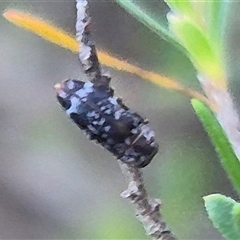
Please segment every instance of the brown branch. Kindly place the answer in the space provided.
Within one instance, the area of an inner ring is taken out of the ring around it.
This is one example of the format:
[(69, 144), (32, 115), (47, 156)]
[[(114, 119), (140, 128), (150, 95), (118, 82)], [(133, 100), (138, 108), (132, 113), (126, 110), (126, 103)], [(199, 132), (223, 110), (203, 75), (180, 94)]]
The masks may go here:
[(176, 238), (167, 226), (163, 219), (161, 212), (161, 200), (157, 199), (150, 198), (146, 190), (144, 183), (142, 171), (139, 169), (128, 165), (118, 160), (119, 165), (126, 180), (128, 184), (128, 189), (121, 193), (121, 197), (124, 198), (129, 199), (132, 204), (134, 205), (137, 218), (143, 225), (147, 235), (151, 236), (154, 239), (175, 240)]
[[(128, 189), (123, 192), (121, 196), (128, 199), (133, 203), (136, 212), (137, 218), (143, 225), (145, 229), (147, 235), (151, 236), (154, 239), (174, 240), (175, 236), (171, 232), (162, 218), (162, 215), (160, 211), (161, 205), (160, 200), (150, 198), (145, 188), (142, 174), (141, 170), (135, 167), (126, 164), (118, 160), (120, 166), (123, 174), (128, 183)], [(88, 11), (88, 4), (87, 0), (76, 0), (77, 13), (76, 30), (77, 39), (81, 47), (81, 51), (79, 55), (79, 58), (83, 66), (85, 72), (88, 76), (90, 81), (94, 83), (94, 85), (103, 85), (108, 86), (111, 78), (107, 75), (102, 73), (100, 64), (98, 60), (96, 48), (94, 43), (92, 39), (89, 27), (91, 22), (91, 18)]]
[(76, 0), (77, 15), (76, 26), (76, 36), (78, 43), (79, 41), (81, 51), (79, 53), (79, 59), (81, 62), (85, 72), (88, 76), (90, 81), (94, 83), (94, 85), (103, 85), (108, 86), (111, 79), (109, 75), (105, 73), (102, 73), (101, 67), (98, 59), (97, 52), (94, 41), (92, 39), (90, 29), (91, 21), (91, 17), (88, 10), (88, 1), (86, 0)]

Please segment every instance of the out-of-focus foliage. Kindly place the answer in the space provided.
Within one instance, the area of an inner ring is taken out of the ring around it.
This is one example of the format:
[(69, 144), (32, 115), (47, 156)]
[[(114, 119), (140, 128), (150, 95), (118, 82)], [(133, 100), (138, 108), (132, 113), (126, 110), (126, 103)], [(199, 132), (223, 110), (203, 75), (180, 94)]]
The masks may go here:
[(240, 165), (239, 161), (234, 152), (231, 145), (224, 132), (224, 131), (212, 112), (209, 108), (202, 103), (197, 100), (192, 100), (192, 104), (197, 115), (201, 121), (210, 137), (213, 143), (215, 148), (219, 155), (221, 159), (222, 164), (233, 184), (233, 185), (238, 193), (239, 195), (240, 193), (240, 174), (239, 176), (240, 169)]
[(226, 87), (226, 78), (223, 60), (223, 37), (222, 39), (224, 29), (223, 27), (226, 16), (226, 12), (227, 4), (221, 1), (216, 3), (212, 1), (178, 1), (166, 0), (166, 2), (169, 6), (171, 10), (168, 14), (169, 30), (162, 24), (162, 21), (157, 21), (151, 12), (145, 10), (143, 1), (136, 2), (132, 1), (127, 1), (117, 0), (115, 0), (131, 14), (162, 38), (171, 43), (186, 54), (193, 63), (198, 73), (210, 79), (223, 87)]
[[(166, 0), (170, 8), (170, 11), (167, 16), (169, 24), (169, 31), (161, 25), (161, 22), (157, 22), (148, 11), (145, 11), (143, 6), (140, 6), (132, 1), (127, 1), (116, 0), (119, 4), (151, 30), (164, 39), (180, 49), (179, 45), (183, 46), (186, 54), (192, 62), (196, 69), (199, 80), (207, 79), (207, 84), (202, 82), (205, 91), (208, 91), (207, 95), (209, 96), (212, 89), (220, 89), (227, 92), (227, 78), (223, 48), (223, 35), (225, 24), (227, 3), (220, 1), (216, 2), (212, 1), (207, 1), (201, 2), (197, 1), (184, 1)], [(239, 179), (240, 165), (239, 160), (235, 154), (228, 139), (218, 121), (207, 107), (197, 100), (193, 100), (192, 104), (198, 116), (202, 122), (222, 160), (222, 164), (238, 193), (240, 193), (240, 177)], [(239, 237), (239, 233), (233, 233), (233, 229), (227, 229), (228, 225), (220, 224), (219, 220), (229, 209), (223, 208), (220, 214), (219, 209), (224, 206), (219, 203), (218, 208), (206, 208), (214, 224), (224, 236), (231, 239), (235, 236)], [(226, 234), (227, 230), (231, 234)], [(229, 211), (229, 216), (232, 216)], [(217, 218), (212, 216), (218, 216)], [(232, 225), (238, 225), (234, 223)]]
[(218, 228), (222, 235), (227, 239), (239, 239), (240, 235), (239, 226), (239, 212), (240, 204), (228, 197), (226, 197), (220, 194), (215, 194), (204, 197), (206, 209), (209, 215), (209, 217), (212, 221), (215, 227)]
[[(0, 174), (1, 191), (0, 208), (0, 238), (89, 238), (99, 239), (128, 237), (141, 239), (146, 238), (143, 231), (134, 216), (132, 207), (119, 197), (119, 193), (124, 189), (124, 182), (114, 158), (102, 149), (89, 142), (65, 117), (57, 107), (52, 86), (63, 79), (70, 77), (83, 79), (77, 57), (58, 47), (50, 44), (33, 35), (15, 27), (3, 19), (0, 19), (1, 36), (0, 34), (0, 45), (2, 60), (0, 64), (1, 110), (1, 125), (0, 132), (2, 140)], [(201, 198), (202, 196), (215, 191), (234, 197), (235, 193), (218, 163), (217, 158), (208, 138), (193, 113), (188, 99), (155, 86), (132, 75), (111, 70), (113, 77), (112, 85), (127, 104), (149, 118), (160, 142), (161, 151), (149, 167), (143, 170), (147, 187), (154, 197), (159, 197), (163, 200), (164, 217), (176, 234), (182, 239), (221, 239), (219, 235), (207, 219)], [(162, 41), (115, 4), (111, 2), (93, 1), (90, 6), (94, 22), (95, 38), (99, 47), (107, 50), (145, 69), (149, 69), (180, 80), (191, 89), (200, 89), (192, 65), (186, 56), (166, 41)], [(75, 9), (75, 2), (51, 2), (41, 1), (21, 2), (10, 1), (0, 4), (2, 13), (7, 7), (21, 9), (52, 21), (74, 35)], [(144, 1), (154, 16), (164, 16), (169, 9), (162, 2)], [(238, 41), (231, 39), (238, 46)], [(235, 5), (232, 10), (238, 11)], [(232, 15), (237, 19), (239, 14)]]
[[(221, 162), (228, 175), (232, 182), (239, 195), (240, 192), (240, 178), (239, 180), (240, 165), (239, 161), (234, 152), (220, 124), (219, 124), (211, 110), (202, 103), (197, 100), (192, 100), (192, 104), (196, 113), (204, 126), (212, 141), (222, 161)], [(236, 239), (240, 238), (239, 223), (239, 204), (232, 199), (219, 194), (215, 194), (204, 197), (206, 209), (210, 218), (214, 225), (222, 234), (225, 238), (230, 239)]]
[[(222, 1), (215, 2), (211, 1), (198, 2), (194, 1), (170, 1), (166, 0), (170, 8), (168, 15), (167, 14), (170, 31), (163, 27), (160, 22), (155, 21), (150, 12), (141, 10), (139, 6), (132, 1), (124, 2), (126, 1), (116, 0), (120, 5), (158, 35), (180, 49), (179, 44), (185, 48), (185, 52), (196, 68), (199, 80), (203, 81), (202, 77), (208, 80), (207, 84), (213, 86), (209, 87), (227, 91), (227, 76), (223, 51), (223, 41), (224, 43), (223, 33), (225, 29), (226, 14), (226, 10), (229, 4)], [(214, 145), (221, 158), (222, 164), (238, 193), (240, 193), (240, 180), (239, 176), (240, 168), (240, 164), (223, 129), (218, 121), (207, 107), (197, 100), (193, 100), (192, 104), (198, 116), (202, 122)], [(224, 204), (220, 204), (216, 201), (211, 204), (208, 200), (207, 207), (208, 214), (213, 223), (227, 239), (239, 238), (239, 233), (235, 232), (228, 226), (237, 225), (231, 217), (231, 224), (221, 224), (225, 220), (220, 221), (219, 219), (224, 219), (228, 222), (231, 215), (231, 211), (227, 212), (229, 209), (224, 208)], [(206, 83), (202, 83), (205, 85), (204, 90), (211, 92), (211, 89), (207, 89)], [(208, 207), (213, 205), (218, 207)]]

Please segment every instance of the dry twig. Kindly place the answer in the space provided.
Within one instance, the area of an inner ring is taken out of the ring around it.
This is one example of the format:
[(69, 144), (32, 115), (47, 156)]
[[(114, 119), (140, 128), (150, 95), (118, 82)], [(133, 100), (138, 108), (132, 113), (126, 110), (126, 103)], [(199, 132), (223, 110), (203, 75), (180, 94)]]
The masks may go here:
[(124, 198), (129, 199), (132, 204), (134, 204), (135, 209), (137, 218), (143, 225), (147, 235), (153, 237), (153, 239), (157, 239), (172, 240), (176, 239), (173, 234), (167, 226), (163, 219), (161, 212), (161, 201), (158, 199), (153, 199), (149, 197), (144, 184), (143, 175), (141, 170), (118, 161), (123, 174), (128, 184), (128, 189), (121, 193), (121, 197)]
[[(121, 195), (124, 198), (129, 199), (134, 206), (138, 220), (142, 223), (145, 229), (146, 233), (155, 239), (163, 239), (174, 240), (175, 236), (171, 232), (164, 221), (163, 222), (162, 215), (160, 209), (161, 205), (160, 200), (150, 198), (145, 188), (142, 174), (141, 170), (137, 168), (124, 163), (119, 160), (119, 164), (121, 168), (122, 172), (126, 179), (128, 183), (128, 189), (124, 191)], [(90, 81), (94, 83), (96, 86), (103, 85), (108, 86), (111, 78), (107, 75), (102, 73), (101, 67), (98, 60), (96, 48), (91, 36), (90, 32), (89, 27), (91, 23), (91, 18), (88, 12), (88, 4), (87, 0), (76, 0), (77, 12), (77, 20), (76, 25), (77, 39), (81, 47), (81, 51), (79, 55), (79, 58), (83, 66), (85, 72), (88, 76)]]

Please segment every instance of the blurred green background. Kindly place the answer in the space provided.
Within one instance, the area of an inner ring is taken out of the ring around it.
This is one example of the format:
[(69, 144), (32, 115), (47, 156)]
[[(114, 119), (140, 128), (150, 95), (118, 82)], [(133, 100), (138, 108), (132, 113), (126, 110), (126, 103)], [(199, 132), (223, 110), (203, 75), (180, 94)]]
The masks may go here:
[[(84, 79), (77, 55), (50, 43), (7, 22), (4, 18), (0, 16), (0, 103), (0, 142), (0, 239), (51, 239), (55, 238), (74, 239), (147, 239), (141, 225), (135, 219), (133, 207), (125, 200), (121, 199), (118, 195), (127, 187), (116, 161), (108, 152), (91, 142), (68, 119), (55, 100), (54, 84), (70, 77)], [(188, 98), (177, 93), (168, 91), (130, 74), (108, 69), (113, 77), (112, 84), (117, 94), (122, 97), (126, 104), (149, 119), (159, 141), (161, 150), (152, 163), (143, 170), (147, 188), (151, 196), (162, 199), (164, 218), (179, 239), (222, 239), (219, 233), (212, 227), (204, 209), (202, 197), (217, 192), (238, 199), (221, 167), (217, 156), (208, 138), (193, 111)], [(196, 79), (195, 72), (189, 60), (172, 46), (159, 38), (138, 22), (112, 1), (90, 1), (94, 33), (98, 48), (108, 51), (119, 57), (145, 69), (152, 70), (178, 80), (187, 86), (200, 91), (200, 87)], [(0, 3), (1, 12), (8, 8), (15, 8), (29, 12), (51, 22), (72, 34), (75, 32), (75, 1), (37, 1), (5, 1)], [(226, 59), (230, 84), (237, 106), (240, 102), (239, 93), (239, 46), (240, 32), (239, 17), (240, 3), (231, 3), (226, 32)], [(146, 6), (160, 19), (165, 19), (165, 15), (168, 11), (167, 6), (161, 1), (146, 1)]]

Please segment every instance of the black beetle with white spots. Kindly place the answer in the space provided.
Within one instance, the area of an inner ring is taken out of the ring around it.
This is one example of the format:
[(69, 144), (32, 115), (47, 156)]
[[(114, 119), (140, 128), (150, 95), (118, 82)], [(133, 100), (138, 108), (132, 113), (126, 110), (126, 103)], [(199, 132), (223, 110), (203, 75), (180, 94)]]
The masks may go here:
[(88, 10), (88, 2), (85, 0), (76, 0), (77, 12), (77, 20), (76, 25), (77, 39), (80, 45), (80, 49), (79, 58), (82, 64), (84, 71), (90, 80), (87, 82), (69, 79), (60, 84), (56, 84), (55, 87), (57, 94), (57, 98), (69, 117), (77, 124), (80, 129), (84, 130), (91, 140), (94, 140), (123, 162), (138, 168), (142, 168), (149, 164), (158, 151), (158, 147), (153, 130), (148, 126), (148, 122), (138, 114), (130, 110), (127, 106), (123, 104), (122, 100), (114, 95), (114, 90), (109, 86), (111, 78), (106, 74), (102, 72), (100, 64), (98, 60), (96, 48), (94, 42), (91, 38), (90, 30), (91, 20)]
[(147, 124), (147, 121), (143, 119), (140, 115), (132, 111), (126, 106), (122, 102), (120, 98), (115, 97), (113, 89), (102, 86), (97, 87), (91, 82), (85, 82), (77, 80), (67, 80), (56, 87), (57, 91), (57, 98), (59, 102), (66, 111), (67, 115), (77, 124), (79, 128), (85, 131), (91, 140), (95, 140), (99, 143), (106, 149), (115, 155), (119, 159), (125, 163), (141, 168), (146, 166), (152, 159), (158, 151), (158, 145), (155, 139), (154, 133)]

